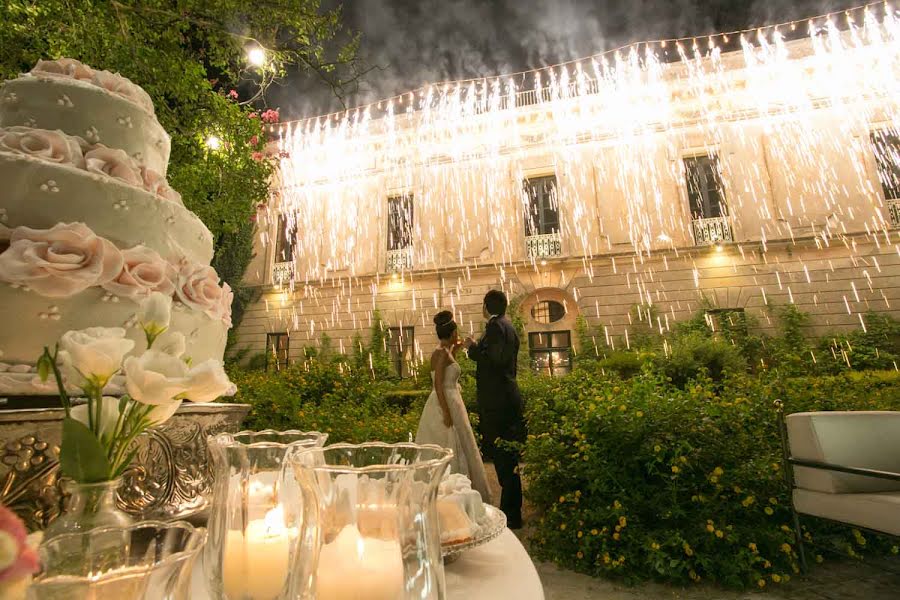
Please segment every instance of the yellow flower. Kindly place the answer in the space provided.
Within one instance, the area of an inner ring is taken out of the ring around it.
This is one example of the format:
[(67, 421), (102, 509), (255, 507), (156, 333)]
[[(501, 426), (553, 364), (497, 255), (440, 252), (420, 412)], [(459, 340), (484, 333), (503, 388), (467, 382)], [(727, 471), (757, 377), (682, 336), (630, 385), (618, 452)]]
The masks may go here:
[(771, 563), (767, 560), (765, 560), (763, 564), (764, 568), (768, 569), (769, 568), (771, 567)]
[(684, 542), (683, 547), (684, 551), (687, 556), (693, 556), (694, 553), (692, 549), (689, 544), (685, 543)]
[(763, 579), (759, 579), (757, 583), (760, 588), (764, 588), (766, 584), (765, 580)]
[(622, 507), (621, 503), (617, 500), (615, 500), (613, 504), (613, 506), (615, 509), (619, 509)]
[(748, 507), (751, 505), (755, 502), (755, 497), (751, 496), (747, 496), (742, 502), (743, 507)]
[(698, 576), (694, 570), (689, 570), (689, 575), (692, 580), (696, 582), (700, 582), (700, 577)]
[(754, 553), (757, 553), (758, 551), (757, 546), (756, 544), (751, 542), (751, 543), (748, 544), (748, 548)]
[(563, 503), (565, 502), (565, 498), (564, 496), (560, 496), (559, 501), (559, 503)]
[(598, 534), (598, 530), (596, 529), (592, 529), (591, 532), (592, 535), (596, 536)]
[(614, 533), (612, 537), (613, 537), (613, 539), (618, 541), (620, 538), (620, 534), (618, 533)]
[(657, 551), (660, 549), (660, 545), (658, 543), (654, 542), (651, 545), (652, 550)]
[(581, 494), (580, 490), (576, 490), (575, 495), (576, 497), (580, 497), (581, 495)]
[(680, 460), (682, 464), (686, 464), (688, 462), (686, 457), (684, 456), (680, 456), (679, 459)]
[(734, 486), (733, 489), (733, 491), (737, 494), (738, 494), (742, 493), (742, 489), (738, 486)]
[(770, 507), (765, 507), (764, 511), (767, 515), (771, 516), (774, 512), (772, 508)]
[(724, 470), (720, 467), (718, 466), (713, 470), (713, 474), (716, 476), (721, 476), (724, 474)]
[(609, 564), (610, 562), (610, 558), (608, 553), (604, 553), (603, 556), (603, 560), (605, 564)]
[(620, 516), (619, 519), (619, 524), (621, 527), (625, 527), (627, 524), (627, 520), (625, 516)]
[(722, 530), (716, 530), (715, 533), (716, 537), (720, 539), (724, 537), (724, 534)]
[(620, 405), (619, 408), (620, 411), (623, 412), (627, 410), (627, 407), (623, 404), (624, 405)]
[(711, 482), (714, 483), (718, 483), (718, 477), (714, 476), (711, 476), (710, 479)]
[(659, 445), (655, 445), (654, 448), (654, 452), (659, 453), (661, 450), (661, 446)]
[(644, 416), (644, 413), (641, 411), (637, 411), (636, 414), (637, 418), (638, 416), (639, 418)]
[(777, 499), (772, 497), (769, 498), (769, 503), (773, 505), (777, 505), (778, 503)]
[(711, 533), (714, 532), (715, 528), (713, 524), (712, 523), (708, 523), (706, 527), (707, 531)]
[(779, 583), (781, 580), (781, 576), (777, 574), (772, 574), (771, 577), (772, 581), (776, 583)]
[(565, 530), (567, 526), (566, 523), (562, 523), (560, 526), (560, 530)]
[(780, 550), (785, 553), (791, 553), (792, 548), (791, 547), (788, 543), (784, 543), (780, 546)]
[(581, 559), (582, 557), (583, 559), (583, 553), (580, 551), (576, 553), (577, 558)]
[(673, 465), (671, 468), (671, 471), (676, 474), (680, 472), (680, 468), (677, 466)]

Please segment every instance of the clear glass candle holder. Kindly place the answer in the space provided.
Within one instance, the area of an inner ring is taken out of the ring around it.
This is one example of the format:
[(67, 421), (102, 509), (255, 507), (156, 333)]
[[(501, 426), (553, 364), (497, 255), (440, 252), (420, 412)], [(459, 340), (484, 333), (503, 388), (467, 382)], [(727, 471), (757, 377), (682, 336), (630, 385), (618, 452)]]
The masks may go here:
[(300, 542), (294, 556), (290, 597), (324, 600), (445, 600), (446, 594), (436, 504), (438, 485), (452, 457), (452, 450), (430, 445), (367, 443), (358, 445), (338, 444), (323, 448), (293, 450), (288, 460), (301, 490)]
[(167, 523), (149, 521), (126, 527), (102, 527), (82, 532), (61, 534), (43, 543), (39, 550), (43, 572), (33, 582), (28, 591), (28, 600), (190, 600), (192, 568), (206, 541), (206, 530), (181, 521)]
[(322, 447), (328, 435), (317, 432), (283, 431), (266, 430), (258, 432), (223, 433), (209, 438), (208, 442), (214, 469), (213, 499), (209, 522), (209, 539), (203, 561), (211, 597), (232, 600), (272, 600), (285, 597), (293, 552), (299, 531), (300, 494), (293, 476), (282, 479), (282, 468), (286, 454), (293, 448)]

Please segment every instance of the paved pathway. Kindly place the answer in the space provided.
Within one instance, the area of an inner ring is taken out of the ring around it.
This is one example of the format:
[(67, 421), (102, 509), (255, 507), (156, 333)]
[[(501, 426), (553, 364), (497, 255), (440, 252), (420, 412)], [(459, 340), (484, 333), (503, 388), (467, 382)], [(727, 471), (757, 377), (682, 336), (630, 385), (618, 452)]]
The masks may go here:
[[(544, 587), (546, 600), (809, 600), (900, 600), (900, 556), (862, 563), (849, 561), (841, 562), (831, 561), (822, 566), (812, 566), (810, 574), (794, 577), (789, 584), (755, 592), (734, 592), (704, 585), (687, 588), (657, 584), (643, 584), (632, 587), (562, 569), (550, 563), (535, 562)], [(493, 466), (487, 464), (488, 479), (495, 497), (499, 498), (500, 489)], [(524, 542), (527, 535), (527, 529), (516, 533)], [(526, 522), (529, 517), (526, 506)]]

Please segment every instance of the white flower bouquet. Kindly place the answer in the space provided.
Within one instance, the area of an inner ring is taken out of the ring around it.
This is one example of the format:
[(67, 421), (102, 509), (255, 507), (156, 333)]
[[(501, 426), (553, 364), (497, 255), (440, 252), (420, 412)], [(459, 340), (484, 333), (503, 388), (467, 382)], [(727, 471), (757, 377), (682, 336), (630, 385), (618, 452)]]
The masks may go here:
[[(142, 302), (138, 315), (138, 321), (146, 337), (147, 349), (140, 355), (127, 356), (136, 344), (127, 338), (125, 329), (98, 327), (66, 332), (52, 351), (47, 347), (38, 362), (38, 371), (43, 381), (53, 374), (58, 385), (61, 402), (65, 411), (59, 466), (64, 475), (80, 483), (95, 483), (117, 479), (128, 468), (136, 451), (132, 443), (143, 431), (167, 421), (184, 401), (210, 402), (233, 388), (220, 361), (211, 359), (194, 366), (184, 357), (185, 339), (181, 333), (169, 331), (172, 298), (156, 291)], [(124, 373), (127, 394), (119, 398), (104, 396), (103, 391), (111, 379), (120, 372)], [(66, 388), (79, 388), (87, 402), (74, 406)]]

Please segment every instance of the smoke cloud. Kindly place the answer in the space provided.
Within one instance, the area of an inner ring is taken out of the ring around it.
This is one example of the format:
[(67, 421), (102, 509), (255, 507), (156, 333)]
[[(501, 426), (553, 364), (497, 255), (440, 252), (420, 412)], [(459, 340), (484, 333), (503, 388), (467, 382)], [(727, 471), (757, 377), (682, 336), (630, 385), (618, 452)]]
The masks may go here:
[[(806, 17), (857, 6), (865, 0), (625, 0), (343, 0), (344, 21), (349, 28), (362, 33), (360, 53), (365, 63), (374, 67), (343, 100), (348, 108), (406, 92), (428, 83), (484, 77), (532, 69), (592, 55), (630, 43), (665, 38), (695, 36)], [(302, 118), (344, 109), (331, 90), (313, 77), (299, 73), (291, 75), (281, 86), (269, 90), (269, 104), (281, 107), (282, 119)]]

